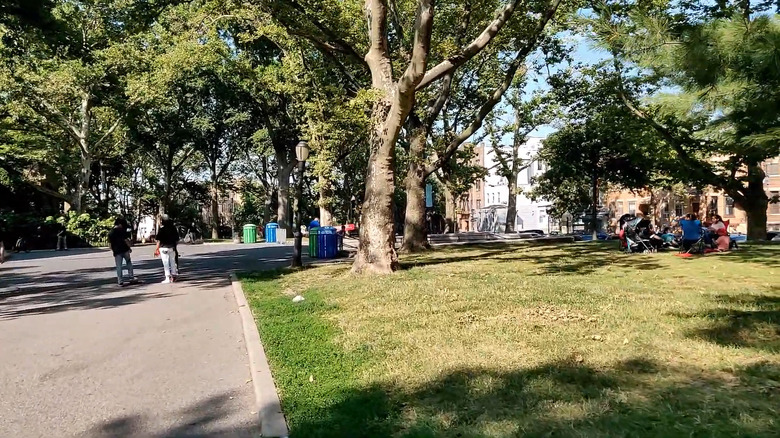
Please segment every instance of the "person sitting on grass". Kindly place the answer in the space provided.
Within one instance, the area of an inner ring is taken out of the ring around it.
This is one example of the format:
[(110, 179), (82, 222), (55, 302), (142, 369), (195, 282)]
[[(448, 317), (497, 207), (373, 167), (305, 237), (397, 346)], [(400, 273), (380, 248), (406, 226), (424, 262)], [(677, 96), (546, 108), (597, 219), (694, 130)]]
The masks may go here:
[(678, 218), (678, 222), (682, 230), (683, 235), (682, 238), (682, 245), (683, 249), (688, 250), (694, 246), (698, 241), (700, 237), (702, 224), (695, 213), (689, 213), (682, 218)]

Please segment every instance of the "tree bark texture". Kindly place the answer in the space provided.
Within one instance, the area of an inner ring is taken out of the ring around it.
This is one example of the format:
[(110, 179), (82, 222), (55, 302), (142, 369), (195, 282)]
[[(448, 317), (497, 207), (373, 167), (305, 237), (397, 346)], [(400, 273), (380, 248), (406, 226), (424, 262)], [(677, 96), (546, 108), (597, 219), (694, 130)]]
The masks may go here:
[(592, 178), (592, 206), (591, 210), (592, 218), (592, 237), (594, 242), (597, 241), (598, 231), (598, 221), (597, 217), (598, 213), (599, 187), (599, 181), (598, 177), (594, 175)]
[(375, 103), (372, 110), (372, 126), (369, 138), (371, 153), (368, 164), (365, 193), (362, 212), (358, 252), (352, 270), (356, 273), (389, 274), (398, 269), (398, 261), (395, 249), (395, 233), (393, 204), (395, 160), (395, 148), (399, 133), (414, 104), (416, 86), (420, 83), (425, 73), (430, 45), (433, 16), (433, 0), (419, 0), (411, 59), (405, 71), (398, 81), (394, 83), (388, 40), (387, 18), (388, 13), (387, 2), (383, 0), (367, 0), (366, 9), (369, 26), (370, 46), (365, 58), (371, 72), (373, 88), (384, 91), (384, 96)]
[(277, 218), (277, 222), (280, 228), (291, 230), (291, 226), (289, 214), (290, 208), (289, 202), (290, 176), (293, 168), (285, 162), (284, 165), (278, 162), (278, 195)]
[(413, 131), (409, 150), (410, 160), (405, 181), (407, 203), (406, 207), (402, 251), (407, 252), (415, 252), (430, 248), (427, 238), (425, 191), (425, 174), (424, 155), (427, 137), (427, 131), (424, 126), (419, 126)]
[(380, 102), (375, 105), (374, 112), (375, 126), (370, 137), (372, 151), (367, 172), (364, 202), (362, 208), (359, 246), (352, 272), (386, 274), (395, 271), (399, 265), (395, 248), (395, 233), (393, 208), (395, 145), (398, 133), (384, 129), (385, 124), (375, 122), (386, 118), (391, 106), (388, 102)]
[(766, 175), (760, 165), (756, 164), (748, 166), (748, 183), (741, 203), (747, 217), (747, 235), (748, 239), (757, 241), (766, 240), (767, 234), (767, 211), (769, 204), (769, 199), (764, 187), (763, 180)]
[(445, 186), (444, 192), (445, 196), (445, 233), (456, 233), (457, 231), (456, 204), (456, 200), (451, 191)]
[(323, 176), (319, 176), (319, 183), (319, 217), (321, 226), (333, 226), (333, 222), (332, 201), (331, 201), (333, 194), (332, 187), (329, 180)]
[(211, 231), (212, 239), (219, 239), (220, 218), (219, 215), (219, 190), (217, 182), (217, 177), (214, 172), (211, 177), (212, 178), (210, 194), (211, 226)]
[(516, 231), (517, 203), (516, 192), (517, 180), (517, 176), (515, 173), (514, 177), (509, 177), (508, 182), (509, 194), (507, 202), (507, 209), (505, 229), (505, 233), (509, 234), (517, 232)]

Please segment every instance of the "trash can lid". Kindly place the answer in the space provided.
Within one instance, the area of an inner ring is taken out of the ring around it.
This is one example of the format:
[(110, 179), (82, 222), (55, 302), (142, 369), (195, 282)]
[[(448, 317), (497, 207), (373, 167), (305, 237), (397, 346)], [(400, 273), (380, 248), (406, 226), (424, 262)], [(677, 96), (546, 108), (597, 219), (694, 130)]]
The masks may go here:
[(257, 226), (253, 224), (246, 224), (245, 223), (244, 228), (256, 228)]
[(266, 223), (266, 228), (278, 228), (278, 223), (268, 223), (267, 225)]

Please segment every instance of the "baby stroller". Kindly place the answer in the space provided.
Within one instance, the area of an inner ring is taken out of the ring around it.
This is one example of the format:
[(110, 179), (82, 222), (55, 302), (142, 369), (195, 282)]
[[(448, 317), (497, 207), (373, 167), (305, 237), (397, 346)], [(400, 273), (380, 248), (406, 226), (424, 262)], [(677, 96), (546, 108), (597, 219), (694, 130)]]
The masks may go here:
[(655, 252), (656, 250), (650, 241), (641, 237), (637, 228), (640, 221), (640, 219), (635, 216), (627, 214), (622, 216), (619, 222), (620, 226), (620, 231), (619, 236), (621, 244), (621, 248), (627, 253), (646, 253)]

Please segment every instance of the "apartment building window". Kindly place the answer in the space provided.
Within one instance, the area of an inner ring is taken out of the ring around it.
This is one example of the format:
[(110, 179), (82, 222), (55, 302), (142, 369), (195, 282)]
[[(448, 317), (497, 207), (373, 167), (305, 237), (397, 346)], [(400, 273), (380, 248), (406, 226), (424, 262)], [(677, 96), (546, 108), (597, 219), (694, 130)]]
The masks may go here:
[(636, 210), (636, 201), (630, 201), (628, 204), (628, 213), (633, 214), (635, 214)]
[(538, 160), (537, 163), (537, 169), (538, 171), (542, 171), (543, 169), (543, 162), (540, 160)]
[(718, 214), (718, 196), (711, 196), (710, 199), (708, 210), (709, 215), (710, 214)]
[(675, 217), (679, 217), (683, 216), (684, 212), (684, 205), (682, 201), (679, 200), (675, 202)]
[(780, 176), (780, 163), (767, 163), (766, 168), (766, 172), (767, 176)]
[(725, 199), (725, 206), (724, 215), (727, 216), (733, 216), (734, 214), (734, 205), (735, 203), (733, 198), (727, 196)]
[[(780, 202), (775, 202), (770, 204), (769, 205), (769, 213), (774, 215), (779, 214), (780, 214)], [(777, 201), (779, 201), (778, 197), (780, 196), (780, 192), (776, 191), (774, 191), (770, 193), (770, 203), (772, 200)]]
[(500, 204), (501, 202), (501, 195), (499, 192), (497, 195), (497, 203)]
[(543, 224), (547, 222), (547, 213), (546, 209), (541, 209), (539, 210), (538, 221), (539, 219), (539, 224)]
[(482, 208), (481, 204), (481, 200), (479, 199), (477, 199), (476, 202), (476, 207), (477, 209), (481, 209)]
[(616, 204), (616, 213), (618, 217), (622, 216), (624, 213), (624, 205), (623, 201), (617, 201)]

